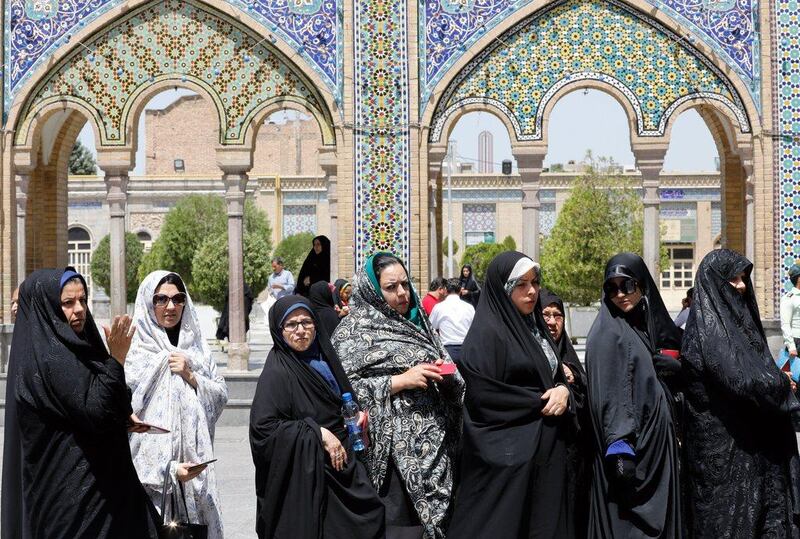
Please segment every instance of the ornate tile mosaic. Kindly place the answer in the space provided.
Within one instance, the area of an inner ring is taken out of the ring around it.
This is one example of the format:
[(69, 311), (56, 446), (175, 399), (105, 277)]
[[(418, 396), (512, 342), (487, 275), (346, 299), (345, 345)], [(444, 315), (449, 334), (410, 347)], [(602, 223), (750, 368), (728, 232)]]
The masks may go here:
[[(445, 74), (466, 51), (487, 32), (524, 6), (530, 4), (532, 0), (423, 0), (419, 8), (419, 26), (426, 39), (420, 39), (420, 106), (424, 109), (434, 88)], [(647, 0), (663, 10), (693, 33), (692, 39), (698, 37), (712, 47), (743, 79), (758, 103), (760, 94), (759, 75), (759, 37), (756, 30), (757, 0)]]
[(463, 227), (464, 232), (496, 232), (496, 204), (472, 204), (464, 204), (462, 209)]
[[(321, 112), (320, 99), (312, 85), (280, 56), (275, 49), (234, 21), (206, 9), (204, 5), (187, 0), (166, 0), (156, 5), (148, 5), (134, 10), (65, 59), (38, 87), (28, 109), (49, 102), (71, 101), (81, 104), (94, 115), (101, 129), (101, 142), (106, 145), (122, 145), (126, 143), (124, 129), (132, 102), (140, 92), (155, 81), (178, 77), (195, 82), (209, 91), (222, 117), (221, 143), (241, 143), (254, 113), (272, 100), (280, 98), (305, 103)], [(18, 131), (18, 141), (24, 139), (25, 126)]]
[(392, 251), (406, 260), (410, 260), (410, 195), (409, 100), (408, 47), (406, 14), (407, 6), (406, 0), (361, 0), (354, 3), (355, 48), (355, 237), (356, 264), (359, 268), (366, 257), (377, 251)]
[(316, 209), (315, 205), (283, 205), (282, 236), (284, 238), (291, 235), (306, 232), (316, 233), (317, 228)]
[[(5, 14), (6, 56), (4, 60), (5, 111), (16, 92), (40, 63), (47, 60), (55, 50), (66, 44), (74, 33), (124, 1), (122, 0), (8, 0)], [(339, 0), (228, 0), (247, 13), (296, 49), (320, 76), (334, 95), (336, 102), (341, 103), (341, 71), (343, 42), (342, 15)], [(276, 38), (270, 34), (265, 38), (274, 43)]]
[(550, 235), (554, 227), (557, 216), (556, 209), (556, 204), (552, 203), (544, 203), (540, 205), (539, 214), (539, 227), (540, 234), (546, 237)]
[(797, 14), (800, 9), (796, 0), (776, 0), (775, 9), (776, 32), (775, 30), (776, 55), (774, 68), (777, 90), (775, 101), (777, 113), (776, 124), (780, 136), (776, 142), (777, 150), (775, 168), (778, 173), (780, 191), (779, 196), (780, 211), (777, 224), (780, 237), (780, 259), (777, 265), (780, 269), (775, 285), (776, 305), (782, 293), (791, 287), (785, 271), (793, 264), (800, 261), (800, 53), (800, 19)]
[(510, 118), (519, 140), (538, 140), (542, 138), (541, 128), (543, 111), (547, 103), (558, 90), (571, 82), (590, 79), (606, 82), (626, 95), (637, 116), (637, 130), (640, 136), (661, 136), (672, 111), (686, 101), (698, 97), (716, 100), (728, 106), (735, 115), (743, 132), (750, 132), (750, 126), (740, 99), (730, 84), (718, 70), (667, 29), (614, 0), (564, 0), (512, 28), (506, 36), (476, 56), (454, 80), (443, 97), (434, 116), (430, 139), (438, 142), (445, 119), (459, 107), (473, 102), (491, 105)]

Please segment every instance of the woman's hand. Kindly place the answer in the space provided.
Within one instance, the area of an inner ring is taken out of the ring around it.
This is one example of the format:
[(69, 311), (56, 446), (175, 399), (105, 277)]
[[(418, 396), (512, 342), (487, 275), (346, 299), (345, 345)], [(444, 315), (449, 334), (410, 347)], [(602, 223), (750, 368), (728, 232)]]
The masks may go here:
[(789, 379), (792, 392), (796, 392), (797, 388), (797, 385), (792, 378), (792, 374), (789, 372), (784, 372)]
[(574, 383), (575, 379), (574, 375), (570, 368), (565, 364), (562, 364), (562, 369), (564, 373), (567, 383)]
[(345, 316), (349, 314), (350, 310), (348, 306), (344, 306), (340, 307), (337, 306), (337, 312), (340, 318)]
[(541, 413), (545, 416), (560, 416), (566, 411), (570, 394), (569, 389), (563, 385), (559, 385), (546, 391), (541, 397), (542, 401), (547, 401)]
[(169, 367), (171, 372), (179, 375), (189, 384), (195, 389), (197, 386), (196, 380), (189, 364), (188, 360), (184, 354), (177, 352), (172, 352), (169, 357)]
[(117, 362), (123, 365), (131, 344), (135, 327), (131, 331), (132, 320), (130, 316), (126, 314), (114, 317), (111, 328), (104, 325), (103, 328), (110, 354)]
[(190, 471), (189, 468), (197, 464), (190, 462), (185, 462), (183, 463), (178, 463), (176, 469), (176, 475), (178, 480), (184, 483), (195, 478), (207, 468), (207, 464), (193, 471)]
[(324, 427), (320, 427), (323, 447), (328, 454), (333, 468), (337, 471), (342, 471), (347, 462), (347, 454), (339, 439), (330, 431)]
[(428, 386), (428, 381), (442, 382), (443, 378), (439, 373), (439, 368), (436, 364), (422, 363), (411, 368), (402, 374), (393, 376), (392, 379), (392, 395), (404, 390), (411, 389), (426, 389)]
[(136, 414), (131, 414), (129, 418), (129, 425), (127, 430), (131, 433), (143, 433), (149, 430), (148, 426), (141, 425), (142, 421), (138, 417)]

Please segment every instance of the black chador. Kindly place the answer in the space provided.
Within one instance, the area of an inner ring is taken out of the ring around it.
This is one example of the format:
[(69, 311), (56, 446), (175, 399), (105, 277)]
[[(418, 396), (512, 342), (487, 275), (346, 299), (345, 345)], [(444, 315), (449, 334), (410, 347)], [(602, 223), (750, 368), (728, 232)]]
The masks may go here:
[[(544, 538), (567, 539), (573, 537), (572, 521), (567, 513), (566, 431), (574, 418), (569, 412), (561, 416), (542, 416), (542, 394), (566, 379), (539, 311), (524, 317), (510, 299), (506, 286), (512, 287), (516, 278), (538, 265), (517, 251), (499, 254), (490, 264), (473, 323), (464, 342), (459, 370), (466, 381), (464, 409), (463, 451), (460, 469), (461, 475), (448, 537), (454, 539)], [(551, 347), (549, 358), (542, 346)]]
[[(753, 266), (745, 257), (732, 251), (723, 249), (710, 252), (698, 267), (692, 304), (684, 338), (683, 349), (687, 407), (684, 445), (687, 468), (686, 505), (689, 535), (697, 539), (727, 538), (798, 537), (799, 496), (800, 480), (797, 443), (791, 420), (799, 405), (791, 391), (789, 378), (777, 368), (771, 356), (762, 326), (750, 276)], [(728, 281), (740, 274), (745, 288), (740, 295)]]
[(618, 277), (637, 281), (642, 297), (630, 312), (622, 312), (605, 292), (598, 316), (589, 332), (586, 357), (589, 385), (589, 405), (596, 446), (594, 459), (590, 502), (589, 537), (601, 539), (630, 539), (652, 537), (671, 539), (681, 535), (679, 460), (670, 393), (657, 375), (657, 363), (672, 361), (677, 371), (681, 367), (676, 359), (659, 355), (661, 349), (676, 350), (680, 348), (680, 332), (670, 318), (648, 269), (638, 254), (624, 253), (611, 258), (605, 270), (605, 284)]
[(20, 290), (20, 304), (10, 359), (19, 374), (16, 380), (16, 399), (24, 459), (23, 479), (26, 508), (33, 538), (123, 538), (140, 539), (156, 536), (157, 515), (139, 480), (132, 462), (128, 440), (127, 423), (132, 411), (122, 365), (107, 353), (91, 314), (87, 312), (84, 330), (78, 335), (68, 324), (61, 308), (61, 270), (38, 270), (24, 280)]
[[(384, 508), (369, 480), (366, 470), (352, 449), (343, 423), (341, 394), (347, 392), (355, 394), (327, 337), (320, 331), (308, 351), (301, 353), (292, 350), (284, 340), (280, 326), (284, 317), (299, 304), (311, 314), (313, 309), (307, 299), (298, 296), (285, 296), (272, 306), (268, 315), (274, 346), (268, 357), (258, 383), (252, 406), (250, 424), (250, 444), (256, 471), (257, 518), (256, 528), (259, 538), (290, 538), (294, 539), (341, 538), (370, 539), (382, 537), (384, 532)], [(348, 461), (342, 472), (334, 469), (322, 444), (320, 427), (328, 429), (337, 436), (347, 451)], [(328, 380), (310, 365), (312, 361), (324, 361), (333, 380)]]

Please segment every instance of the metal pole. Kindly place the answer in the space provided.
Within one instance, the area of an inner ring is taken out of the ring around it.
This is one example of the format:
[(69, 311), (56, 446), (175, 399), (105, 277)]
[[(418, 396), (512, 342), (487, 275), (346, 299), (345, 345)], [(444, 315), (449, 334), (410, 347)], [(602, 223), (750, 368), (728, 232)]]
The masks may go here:
[(451, 279), (454, 275), (453, 264), (453, 241), (452, 218), (452, 173), (455, 161), (454, 156), (454, 149), (455, 139), (448, 139), (448, 159), (447, 182), (447, 192), (448, 204), (447, 208), (448, 228), (448, 275)]

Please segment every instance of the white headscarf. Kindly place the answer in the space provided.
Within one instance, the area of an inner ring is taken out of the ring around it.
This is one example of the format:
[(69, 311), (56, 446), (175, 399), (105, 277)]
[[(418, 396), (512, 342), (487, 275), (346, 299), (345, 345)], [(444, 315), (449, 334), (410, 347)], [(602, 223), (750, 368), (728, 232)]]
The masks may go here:
[[(178, 345), (173, 347), (164, 328), (157, 323), (153, 302), (153, 296), (159, 283), (169, 272), (157, 271), (148, 275), (139, 287), (135, 305), (134, 322), (136, 330), (125, 364), (126, 381), (132, 392), (132, 409), (142, 421), (169, 429), (171, 434), (132, 434), (130, 440), (132, 457), (140, 479), (158, 508), (160, 504), (165, 470), (170, 461), (199, 463), (213, 458), (214, 427), (227, 401), (227, 388), (223, 377), (217, 373), (216, 363), (201, 332), (196, 311), (187, 292), (181, 320)], [(190, 518), (209, 525), (209, 537), (217, 537), (214, 529), (218, 523), (220, 538), (222, 528), (213, 464), (195, 479), (185, 484), (186, 497)], [(184, 354), (197, 383), (196, 390), (177, 374), (173, 374), (169, 368), (169, 356), (175, 352)]]

